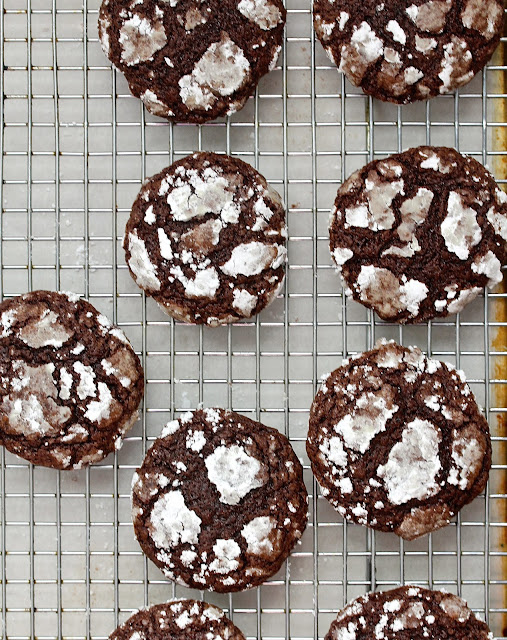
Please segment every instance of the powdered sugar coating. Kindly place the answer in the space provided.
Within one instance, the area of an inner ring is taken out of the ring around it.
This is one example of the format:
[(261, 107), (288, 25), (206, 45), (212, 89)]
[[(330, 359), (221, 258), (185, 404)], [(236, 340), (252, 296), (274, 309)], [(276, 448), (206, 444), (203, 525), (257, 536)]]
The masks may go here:
[(367, 392), (358, 397), (352, 412), (345, 415), (339, 422), (334, 425), (334, 432), (341, 436), (344, 444), (347, 448), (362, 453), (366, 451), (372, 439), (380, 432), (385, 430), (387, 422), (397, 411), (399, 407), (393, 403), (393, 397), (390, 391), (381, 390), (377, 392)]
[(201, 520), (196, 513), (187, 507), (181, 491), (169, 491), (158, 498), (152, 509), (150, 517), (151, 536), (156, 545), (162, 549), (182, 543), (189, 543), (194, 544), (198, 543), (201, 529)]
[(478, 244), (482, 237), (481, 229), (477, 222), (477, 217), (476, 212), (472, 209), (464, 206), (461, 198), (458, 193), (451, 191), (448, 198), (447, 215), (441, 225), (441, 232), (447, 248), (458, 256), (461, 260), (465, 260), (469, 257), (470, 249)]
[(119, 35), (118, 40), (122, 49), (121, 58), (121, 62), (129, 66), (137, 65), (141, 62), (145, 62), (153, 59), (153, 55), (167, 44), (167, 39), (162, 20), (156, 19), (152, 21), (142, 17), (138, 13), (133, 13), (131, 17), (123, 22)]
[(128, 263), (129, 267), (134, 274), (137, 282), (140, 286), (156, 291), (160, 290), (161, 284), (157, 276), (157, 270), (151, 261), (144, 241), (138, 237), (137, 232), (128, 235), (128, 248), (130, 256)]
[(121, 444), (122, 437), (137, 418), (137, 408), (142, 396), (143, 375), (140, 364), (122, 331), (84, 300), (75, 294), (35, 291), (18, 298), (4, 301), (0, 313), (3, 326), (0, 393), (0, 413), (1, 417), (0, 442), (10, 450), (31, 462), (61, 469), (77, 468), (102, 459)]
[(441, 62), (441, 70), (438, 75), (442, 83), (440, 89), (440, 93), (445, 94), (452, 90), (465, 84), (470, 81), (474, 74), (471, 68), (473, 58), (472, 53), (469, 49), (465, 40), (452, 36), (451, 41), (443, 46), (444, 56)]
[(263, 480), (260, 472), (262, 467), (257, 459), (247, 454), (244, 448), (237, 445), (227, 447), (223, 446), (216, 448), (212, 454), (205, 459), (205, 463), (208, 473), (208, 478), (216, 487), (220, 494), (220, 502), (231, 505), (236, 505), (251, 491), (263, 485)]
[(507, 205), (492, 177), (478, 162), (451, 149), (439, 147), (419, 147), (369, 164), (353, 174), (339, 189), (330, 220), (330, 249), (332, 257), (345, 284), (345, 293), (366, 306), (374, 309), (382, 319), (404, 323), (418, 322), (460, 311), (486, 286), (494, 286), (502, 280), (501, 266), (507, 259), (505, 240), (507, 236)]
[(230, 96), (244, 85), (249, 80), (250, 64), (241, 48), (236, 45), (229, 37), (227, 33), (223, 32), (221, 41), (211, 44), (201, 58), (197, 61), (191, 74), (183, 76), (179, 81), (180, 96), (183, 103), (189, 110), (200, 109), (209, 110), (218, 99), (217, 94), (224, 96)]
[(307, 497), (302, 480), (302, 469), (287, 440), (277, 432), (236, 414), (219, 409), (202, 409), (180, 417), (178, 427), (172, 426), (152, 445), (140, 469), (136, 472), (132, 487), (132, 499), (135, 533), (145, 553), (172, 579), (182, 584), (224, 592), (235, 591), (257, 585), (276, 572), (302, 533), (306, 523)]
[(496, 4), (492, 4), (487, 12), (484, 11), (484, 4), (479, 0), (467, 0), (464, 5), (464, 9), (462, 10), (461, 17), (464, 26), (469, 29), (473, 29), (478, 31), (487, 39), (494, 37), (496, 25), (501, 16), (502, 8)]
[(214, 573), (225, 574), (229, 574), (234, 571), (239, 567), (239, 562), (236, 558), (240, 557), (241, 551), (240, 547), (234, 540), (228, 539), (217, 539), (213, 547), (213, 552), (215, 556), (209, 566), (209, 570)]
[(54, 364), (50, 363), (36, 367), (27, 366), (23, 361), (16, 360), (13, 364), (13, 370), (18, 377), (12, 379), (11, 384), (14, 393), (3, 397), (1, 408), (2, 414), (7, 418), (11, 430), (16, 434), (28, 436), (33, 434), (46, 435), (57, 432), (69, 419), (71, 412), (69, 408), (60, 406), (54, 401), (57, 397), (57, 391), (53, 375), (55, 368)]
[(267, 555), (268, 557), (273, 551), (273, 541), (276, 541), (279, 536), (276, 535), (276, 522), (274, 518), (267, 516), (260, 516), (252, 520), (242, 528), (241, 534), (245, 539), (247, 543), (247, 552), (257, 556)]
[(88, 407), (84, 415), (89, 421), (99, 423), (110, 417), (111, 407), (113, 402), (113, 398), (108, 386), (103, 382), (99, 382), (97, 386), (98, 388), (98, 400), (89, 402)]
[(435, 480), (437, 474), (441, 468), (439, 456), (439, 444), (441, 440), (441, 436), (437, 428), (430, 421), (417, 418), (407, 424), (402, 433), (400, 442), (394, 445), (389, 454), (386, 464), (378, 467), (377, 474), (384, 482), (389, 500), (395, 504), (402, 504), (413, 499), (422, 500), (427, 498), (438, 492), (439, 488)]
[(473, 436), (475, 435), (473, 429), (466, 433), (466, 437), (462, 437), (459, 433), (456, 433), (452, 444), (451, 457), (453, 462), (453, 466), (449, 472), (448, 481), (449, 483), (458, 485), (460, 489), (465, 490), (469, 487), (472, 477), (482, 463), (480, 442)]
[(401, 281), (389, 270), (370, 265), (363, 265), (353, 288), (359, 293), (360, 300), (373, 303), (378, 306), (379, 315), (393, 316), (401, 312), (407, 312), (410, 318), (415, 318), (419, 312), (419, 305), (427, 297), (428, 289), (424, 283), (412, 279), (408, 281), (403, 275)]
[(286, 257), (285, 239), (286, 234), (284, 209), (280, 197), (255, 170), (238, 159), (209, 153), (200, 153), (183, 159), (147, 181), (138, 196), (126, 229), (124, 245), (128, 267), (137, 284), (155, 298), (168, 314), (186, 322), (205, 323), (212, 326), (250, 317), (271, 302), (282, 284)]
[(475, 259), (471, 266), (473, 272), (486, 275), (488, 279), (488, 287), (493, 287), (500, 283), (503, 278), (500, 261), (492, 251), (488, 251), (486, 254)]
[(314, 28), (329, 57), (354, 85), (361, 87), (364, 92), (382, 100), (403, 104), (419, 100), (425, 100), (436, 95), (452, 91), (466, 83), (485, 65), (493, 53), (502, 32), (503, 6), (500, 0), (471, 0), (462, 3), (457, 0), (425, 0), (414, 3), (408, 0), (400, 4), (397, 0), (386, 0), (381, 3), (362, 3), (352, 7), (344, 0), (314, 0)]
[(346, 362), (326, 378), (312, 405), (307, 447), (313, 470), (325, 496), (346, 519), (385, 531), (392, 531), (407, 539), (412, 539), (445, 525), (454, 514), (484, 488), (491, 460), (491, 446), (487, 422), (480, 413), (462, 374), (449, 365), (427, 357), (416, 347), (401, 347), (392, 341), (380, 340), (374, 349)]
[(229, 276), (236, 277), (240, 275), (249, 276), (259, 275), (261, 272), (270, 268), (277, 268), (280, 257), (283, 259), (286, 253), (285, 247), (278, 245), (267, 245), (261, 242), (254, 241), (249, 243), (239, 245), (232, 250), (231, 256), (227, 262), (221, 266), (222, 272)]
[(258, 300), (258, 296), (249, 293), (247, 290), (235, 288), (233, 294), (234, 298), (232, 303), (234, 308), (240, 313), (246, 317), (250, 317), (253, 311), (257, 304)]
[(282, 20), (282, 16), (281, 12), (277, 6), (269, 0), (240, 0), (238, 4), (238, 9), (245, 17), (254, 22), (262, 29), (266, 31), (275, 28)]
[(17, 335), (22, 341), (30, 347), (37, 349), (47, 346), (57, 347), (61, 347), (75, 332), (69, 331), (59, 323), (58, 318), (55, 312), (49, 309), (45, 309), (39, 318), (35, 318), (20, 329)]
[(210, 212), (216, 214), (225, 224), (237, 222), (240, 214), (240, 207), (234, 199), (234, 192), (230, 187), (230, 180), (220, 172), (208, 165), (201, 172), (195, 171), (179, 174), (180, 179), (172, 180), (169, 177), (161, 182), (158, 195), (163, 196), (167, 194), (167, 203), (170, 207), (172, 218), (177, 221), (186, 221), (196, 218), (201, 218)]
[(188, 0), (184, 2), (161, 0), (150, 2), (138, 0), (103, 0), (99, 13), (99, 38), (104, 52), (115, 66), (124, 73), (132, 91), (154, 115), (177, 120), (199, 123), (232, 113), (243, 107), (262, 76), (268, 72), (276, 61), (281, 48), (286, 12), (281, 0), (226, 0), (216, 3), (211, 0)]

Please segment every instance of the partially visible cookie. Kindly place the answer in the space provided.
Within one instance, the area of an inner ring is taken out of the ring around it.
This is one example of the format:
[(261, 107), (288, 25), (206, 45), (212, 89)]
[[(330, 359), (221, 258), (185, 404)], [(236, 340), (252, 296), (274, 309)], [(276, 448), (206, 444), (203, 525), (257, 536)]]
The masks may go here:
[(165, 312), (184, 322), (215, 326), (250, 317), (258, 313), (275, 298), (283, 283), (286, 257), (285, 211), (279, 195), (254, 168), (237, 158), (204, 151), (182, 159), (146, 181), (136, 199), (125, 232), (124, 247), (129, 270), (136, 283), (158, 302)]
[(416, 323), (459, 312), (487, 286), (492, 287), (502, 280), (501, 266), (507, 261), (507, 195), (498, 188), (492, 175), (477, 161), (450, 148), (440, 147), (418, 147), (368, 164), (350, 176), (339, 189), (330, 220), (330, 248), (333, 259), (345, 283), (347, 294), (367, 307), (374, 309), (382, 319), (402, 323)]
[(245, 640), (244, 636), (238, 628), (227, 618), (222, 610), (215, 606), (201, 601), (182, 599), (152, 606), (147, 609), (141, 609), (135, 613), (109, 636), (110, 640)]
[(89, 303), (72, 294), (43, 291), (33, 291), (22, 296), (4, 301), (0, 306), (0, 443), (13, 453), (35, 464), (60, 469), (77, 469), (102, 459), (122, 445), (122, 438), (138, 417), (137, 409), (143, 395), (143, 371), (139, 360), (123, 332)]
[(485, 488), (491, 463), (491, 444), (488, 424), (480, 412), (462, 371), (457, 371), (450, 365), (427, 357), (416, 347), (405, 347), (381, 339), (373, 349), (343, 362), (341, 367), (325, 377), (311, 407), (307, 449), (313, 472), (325, 496), (343, 517), (353, 522), (383, 531), (392, 531), (409, 541), (446, 525), (462, 507), (473, 500)]
[(340, 612), (330, 628), (324, 640), (369, 640), (376, 638), (386, 640), (441, 640), (445, 638), (452, 638), (456, 640), (492, 640), (493, 636), (486, 624), (475, 616), (464, 600), (454, 594), (412, 586), (404, 586), (389, 591), (370, 593), (353, 600)]
[(286, 12), (280, 0), (103, 0), (99, 13), (99, 36), (103, 51), (117, 68), (124, 73), (132, 93), (141, 99), (149, 111), (155, 115), (179, 121), (199, 123), (234, 113), (243, 107), (248, 98), (254, 91), (261, 77), (274, 68), (282, 46)]
[(450, 92), (467, 83), (485, 66), (498, 44), (503, 31), (503, 0), (385, 0), (381, 3), (371, 0), (355, 3), (344, 0), (314, 0), (314, 24), (317, 35), (330, 58), (354, 85), (361, 87), (365, 93), (385, 101), (403, 104)]
[(287, 438), (277, 431), (236, 413), (219, 409), (204, 409), (187, 413), (167, 425), (148, 452), (141, 467), (134, 476), (132, 495), (134, 532), (145, 554), (171, 579), (185, 586), (221, 592), (234, 592), (259, 585), (277, 572), (303, 533), (307, 520), (307, 495), (302, 476), (302, 468)]

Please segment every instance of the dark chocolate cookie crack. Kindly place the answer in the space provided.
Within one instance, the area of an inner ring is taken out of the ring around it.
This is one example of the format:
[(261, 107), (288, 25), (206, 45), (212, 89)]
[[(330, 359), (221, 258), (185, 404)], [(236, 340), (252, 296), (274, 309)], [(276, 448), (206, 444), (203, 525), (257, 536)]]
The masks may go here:
[(258, 585), (277, 571), (301, 535), (306, 524), (307, 497), (302, 478), (301, 467), (288, 441), (275, 430), (263, 426), (237, 414), (220, 410), (206, 409), (187, 414), (167, 426), (148, 453), (133, 481), (133, 508), (135, 533), (144, 551), (169, 578), (186, 585), (224, 592), (240, 590)]
[(314, 24), (316, 32), (328, 55), (346, 75), (350, 81), (368, 94), (383, 100), (402, 104), (428, 98), (452, 91), (470, 81), (475, 74), (482, 69), (492, 55), (502, 34), (503, 16), (503, 3), (499, 0), (406, 0), (402, 2), (390, 0), (380, 3), (369, 0), (353, 6), (343, 0), (314, 0)]
[(414, 586), (404, 586), (392, 590), (367, 594), (352, 601), (340, 612), (330, 628), (324, 640), (369, 640), (374, 637), (389, 640), (417, 640), (446, 638), (488, 640), (493, 637), (486, 624), (475, 616), (464, 600), (453, 594), (440, 591), (434, 591)]
[(180, 320), (213, 326), (249, 317), (260, 311), (273, 300), (283, 283), (286, 252), (285, 212), (279, 196), (253, 168), (236, 158), (209, 153), (200, 153), (183, 159), (146, 181), (135, 202), (126, 229), (124, 244), (128, 266), (135, 281), (160, 304), (165, 311)]
[(246, 640), (240, 630), (227, 618), (222, 610), (215, 606), (201, 601), (181, 599), (151, 606), (147, 609), (142, 609), (133, 614), (130, 618), (110, 635), (110, 640), (165, 640), (169, 639), (174, 640)]
[(121, 444), (123, 435), (137, 418), (137, 407), (143, 394), (143, 374), (139, 361), (122, 331), (85, 301), (72, 294), (37, 291), (0, 304), (0, 319), (2, 330), (0, 341), (0, 440), (9, 450), (37, 464), (59, 468), (75, 468), (101, 459)]
[(484, 287), (497, 285), (502, 279), (501, 266), (506, 262), (507, 216), (506, 196), (497, 186), (491, 174), (475, 160), (461, 155), (453, 149), (434, 147), (419, 147), (369, 164), (355, 173), (340, 187), (330, 221), (330, 247), (333, 258), (347, 285), (346, 293), (377, 312), (382, 319), (400, 322), (419, 322), (461, 311)]
[(133, 94), (140, 98), (153, 114), (181, 121), (201, 122), (233, 113), (242, 107), (255, 88), (260, 78), (274, 66), (281, 48), (286, 13), (281, 0), (176, 0), (169, 2), (162, 0), (104, 0), (99, 15), (99, 36), (104, 52), (118, 69), (124, 73)]
[(326, 378), (312, 405), (307, 449), (313, 470), (325, 496), (343, 516), (355, 522), (385, 531), (393, 531), (404, 538), (412, 539), (445, 525), (453, 515), (482, 491), (486, 483), (491, 462), (491, 446), (487, 422), (480, 413), (462, 374), (446, 364), (427, 358), (416, 348), (404, 348), (392, 343), (381, 343), (375, 349), (347, 362)]

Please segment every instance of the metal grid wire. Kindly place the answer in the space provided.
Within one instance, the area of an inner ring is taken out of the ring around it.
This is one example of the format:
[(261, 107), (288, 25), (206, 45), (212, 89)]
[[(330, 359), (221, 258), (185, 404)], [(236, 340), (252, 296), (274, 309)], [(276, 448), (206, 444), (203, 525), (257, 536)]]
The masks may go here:
[[(419, 143), (447, 144), (474, 155), (503, 179), (503, 77), (505, 69), (497, 60), (457, 94), (402, 108), (373, 101), (349, 85), (328, 61), (312, 30), (309, 0), (289, 0), (284, 49), (277, 68), (262, 81), (257, 92), (244, 109), (230, 119), (201, 126), (173, 125), (147, 114), (100, 51), (96, 29), (98, 0), (0, 0), (0, 34), (2, 38), (0, 199), (2, 203), (0, 258), (0, 294), (6, 298), (36, 288), (75, 290), (123, 327), (140, 355), (146, 374), (146, 393), (141, 418), (118, 453), (86, 471), (60, 472), (31, 466), (6, 452), (1, 451), (0, 566), (3, 635), (10, 638), (104, 638), (135, 609), (176, 596), (201, 596), (222, 606), (249, 638), (323, 638), (336, 612), (347, 600), (372, 589), (414, 582), (459, 593), (488, 621), (497, 637), (504, 636), (505, 582), (503, 535), (506, 496), (504, 370), (505, 342), (502, 293), (489, 293), (468, 306), (461, 315), (414, 328), (382, 324), (373, 314), (344, 298), (330, 263), (327, 242), (327, 217), (340, 181), (365, 162)], [(478, 497), (448, 528), (412, 543), (345, 523), (317, 492), (304, 449), (309, 408), (320, 375), (337, 367), (343, 357), (370, 347), (381, 336), (420, 346), (431, 355), (463, 367), (493, 431), (493, 467), (486, 497)], [(232, 408), (286, 432), (303, 463), (310, 496), (310, 522), (302, 541), (279, 574), (259, 589), (231, 596), (204, 594), (173, 586), (143, 557), (132, 533), (129, 499), (131, 477), (149, 443), (167, 420), (201, 403)], [(289, 265), (285, 289), (274, 304), (254, 320), (212, 330), (174, 323), (136, 288), (125, 266), (121, 240), (131, 204), (143, 179), (184, 155), (202, 149), (234, 153), (259, 169), (283, 196), (287, 204)]]

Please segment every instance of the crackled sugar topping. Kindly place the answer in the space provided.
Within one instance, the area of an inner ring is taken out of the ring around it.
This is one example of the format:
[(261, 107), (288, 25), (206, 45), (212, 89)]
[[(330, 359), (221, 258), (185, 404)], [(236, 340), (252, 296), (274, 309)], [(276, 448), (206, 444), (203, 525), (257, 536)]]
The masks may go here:
[(353, 521), (386, 531), (394, 531), (409, 540), (442, 526), (465, 504), (481, 491), (485, 484), (490, 463), (491, 447), (487, 423), (480, 413), (462, 372), (457, 371), (450, 365), (427, 357), (416, 347), (401, 347), (392, 341), (380, 340), (374, 349), (344, 362), (341, 367), (323, 378), (321, 388), (312, 405), (307, 448), (313, 470), (324, 494), (343, 516)]
[(152, 60), (154, 54), (166, 45), (167, 39), (163, 23), (158, 17), (153, 21), (143, 18), (138, 14), (134, 13), (131, 18), (125, 21), (120, 29), (119, 42), (122, 49), (121, 59), (123, 63), (129, 66)]
[(461, 260), (465, 260), (469, 257), (470, 249), (478, 244), (482, 237), (481, 229), (477, 221), (477, 214), (475, 210), (471, 208), (463, 206), (463, 201), (459, 194), (453, 191), (449, 193), (446, 217), (441, 225), (441, 232), (448, 250), (456, 254)]
[(351, 602), (338, 614), (324, 640), (354, 640), (358, 638), (372, 638), (390, 640), (409, 637), (415, 640), (446, 637), (465, 638), (475, 638), (479, 640), (491, 640), (492, 635), (484, 622), (475, 617), (465, 601), (453, 594), (411, 586), (405, 586), (393, 590), (369, 593)]
[(373, 265), (362, 266), (354, 287), (361, 301), (370, 303), (375, 306), (381, 316), (391, 314), (406, 313), (413, 318), (418, 315), (421, 302), (426, 299), (428, 292), (427, 284), (416, 279), (409, 279), (403, 274), (399, 279), (389, 269), (377, 267)]
[(401, 504), (414, 499), (422, 500), (431, 496), (439, 491), (439, 487), (436, 481), (437, 474), (441, 468), (439, 456), (439, 445), (441, 438), (438, 428), (429, 421), (417, 418), (408, 424), (403, 431), (401, 441), (393, 446), (389, 454), (387, 463), (378, 467), (377, 474), (384, 482), (389, 500), (395, 504)]
[(279, 8), (269, 0), (240, 0), (238, 4), (238, 9), (245, 17), (254, 22), (262, 29), (266, 31), (275, 28), (282, 20), (282, 14)]
[(274, 67), (281, 48), (283, 27), (286, 13), (281, 0), (190, 0), (184, 2), (161, 0), (103, 0), (99, 15), (99, 36), (103, 51), (116, 66), (125, 73), (132, 92), (141, 99), (147, 108), (156, 115), (181, 121), (200, 122), (231, 114), (243, 106), (262, 76)]
[(30, 347), (37, 349), (47, 346), (60, 347), (72, 336), (74, 332), (65, 328), (59, 321), (58, 316), (50, 308), (44, 309), (39, 317), (34, 319), (19, 330), (18, 337)]
[(302, 469), (287, 439), (276, 431), (237, 414), (219, 409), (201, 409), (181, 415), (179, 419), (168, 423), (147, 454), (142, 466), (134, 475), (132, 486), (132, 503), (135, 533), (144, 552), (161, 568), (165, 575), (183, 585), (222, 592), (237, 591), (260, 584), (277, 571), (304, 530), (307, 516), (307, 496), (302, 477)]
[(501, 266), (506, 260), (507, 216), (506, 197), (483, 166), (471, 158), (462, 156), (453, 149), (433, 147), (419, 147), (383, 160), (375, 161), (353, 174), (339, 189), (330, 221), (330, 250), (337, 269), (345, 281), (346, 294), (374, 309), (382, 319), (403, 322), (419, 322), (436, 316), (459, 312), (486, 286), (494, 286), (502, 280)]
[(254, 169), (236, 159), (209, 153), (191, 155), (150, 179), (143, 187), (135, 203), (127, 226), (124, 245), (130, 270), (138, 285), (150, 293), (171, 314), (184, 321), (203, 322), (214, 325), (253, 315), (274, 298), (283, 281), (283, 270), (286, 258), (285, 239), (286, 235), (284, 210), (279, 196)]
[(250, 63), (244, 55), (243, 50), (232, 41), (228, 34), (224, 32), (221, 41), (211, 44), (201, 58), (197, 61), (191, 74), (183, 76), (179, 81), (181, 99), (187, 108), (208, 110), (218, 100), (218, 96), (230, 96), (247, 82), (249, 78)]
[(382, 3), (364, 3), (351, 6), (343, 0), (314, 0), (314, 24), (316, 32), (329, 56), (356, 86), (361, 86), (365, 92), (387, 101), (403, 103), (427, 99), (435, 95), (452, 91), (469, 81), (485, 64), (491, 56), (502, 32), (503, 6), (500, 0), (469, 0), (462, 2), (455, 0), (425, 0), (418, 2), (387, 0)]
[(242, 528), (241, 534), (245, 539), (247, 543), (247, 552), (257, 556), (269, 556), (273, 551), (278, 542), (280, 535), (276, 528), (276, 520), (268, 516), (260, 516), (252, 520)]
[(167, 637), (176, 640), (186, 640), (190, 638), (207, 638), (214, 640), (245, 640), (243, 635), (225, 615), (223, 611), (217, 607), (201, 601), (183, 599), (173, 600), (162, 604), (154, 605), (147, 609), (142, 609), (133, 614), (126, 622), (115, 630), (111, 636), (111, 640), (162, 640)]
[(393, 401), (394, 395), (390, 386), (375, 392), (367, 392), (359, 396), (351, 413), (345, 415), (334, 427), (334, 432), (341, 436), (345, 445), (350, 449), (364, 453), (377, 433), (385, 430), (387, 421), (396, 413), (399, 407)]
[(13, 364), (13, 370), (16, 376), (11, 382), (12, 393), (3, 397), (1, 408), (2, 412), (8, 419), (10, 428), (17, 434), (26, 436), (35, 435), (57, 434), (62, 426), (72, 417), (70, 408), (57, 404), (58, 391), (53, 376), (56, 366), (52, 363), (34, 367), (28, 366), (24, 361), (16, 360)]
[(197, 543), (199, 539), (201, 520), (194, 511), (188, 509), (185, 503), (183, 495), (180, 491), (171, 491), (158, 498), (151, 512), (150, 519), (152, 537), (156, 545), (162, 549), (176, 545), (180, 543)]
[(77, 467), (102, 458), (121, 443), (123, 434), (133, 423), (142, 393), (139, 383), (143, 376), (140, 364), (122, 331), (76, 294), (36, 291), (1, 304), (0, 324), (3, 358), (0, 364), (0, 412), (5, 419), (0, 435), (1, 443), (19, 455), (37, 463), (58, 468)]
[(205, 461), (209, 479), (216, 487), (220, 494), (220, 501), (226, 504), (235, 505), (252, 490), (263, 485), (263, 480), (258, 476), (261, 469), (261, 463), (255, 458), (248, 455), (244, 448), (237, 445), (233, 445), (229, 447), (219, 446)]

